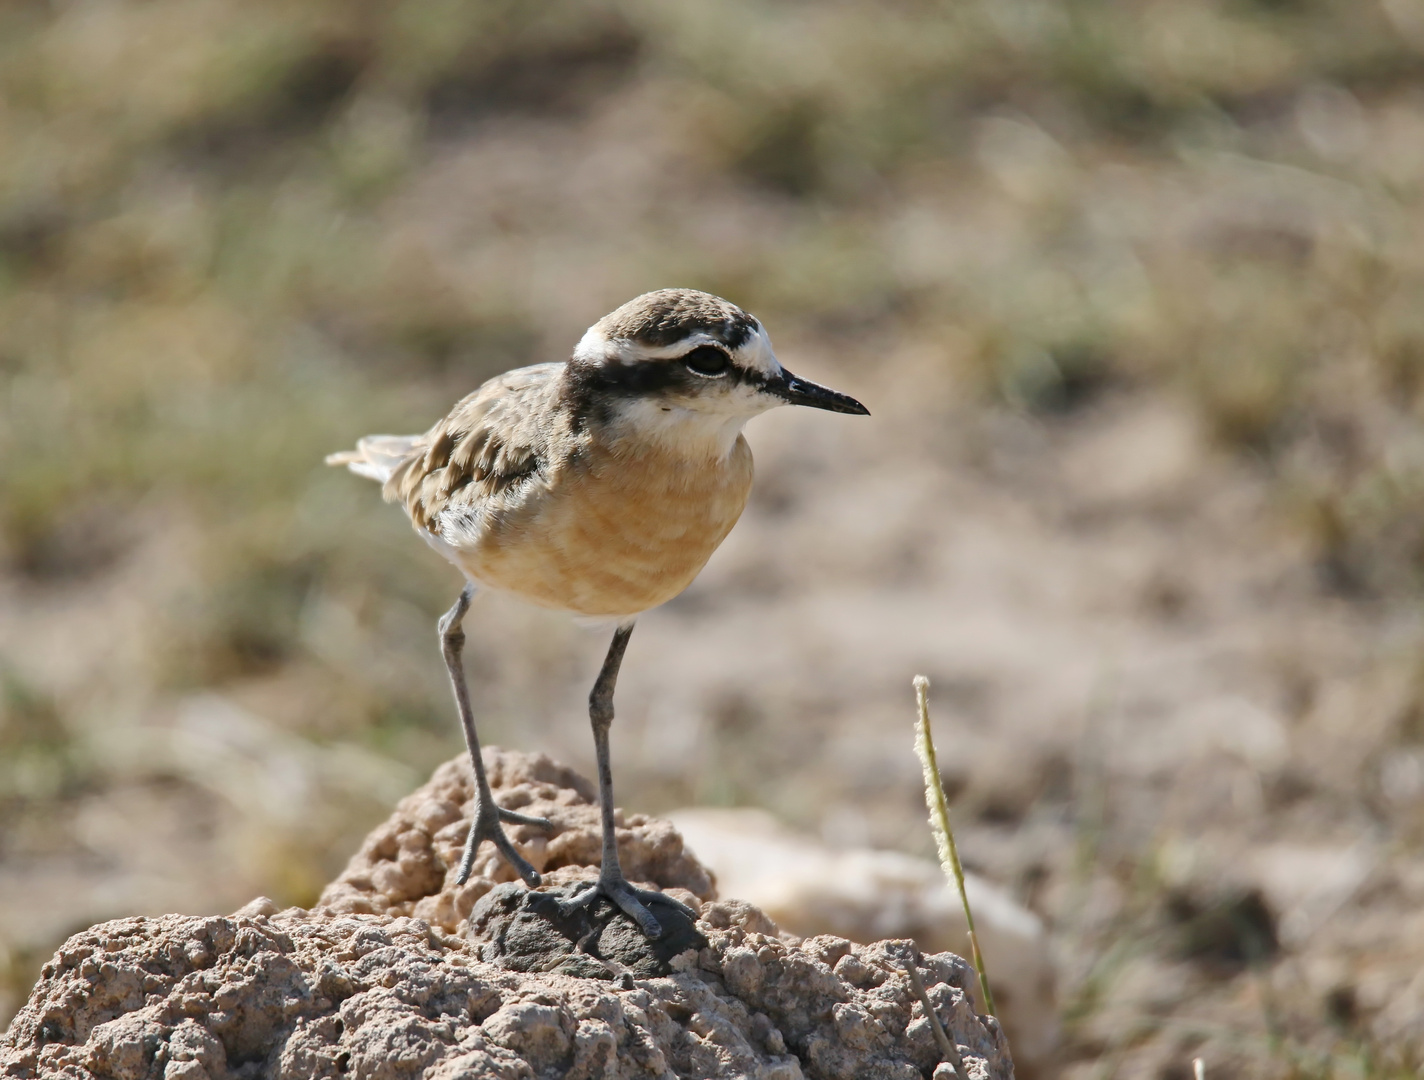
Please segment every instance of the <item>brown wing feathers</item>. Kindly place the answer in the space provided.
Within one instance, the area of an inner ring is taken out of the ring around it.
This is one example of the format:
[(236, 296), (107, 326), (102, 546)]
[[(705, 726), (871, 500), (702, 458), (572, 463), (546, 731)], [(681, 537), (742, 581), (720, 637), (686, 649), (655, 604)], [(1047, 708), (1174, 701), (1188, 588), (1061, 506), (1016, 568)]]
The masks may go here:
[(391, 474), (383, 489), (387, 499), (403, 504), (415, 525), (434, 532), (439, 514), (454, 501), (469, 501), (498, 494), (539, 470), (541, 433), (530, 412), (538, 392), (548, 381), (548, 377), (515, 379), (518, 372), (492, 381), (458, 404), (452, 412), (416, 442), (411, 453)]

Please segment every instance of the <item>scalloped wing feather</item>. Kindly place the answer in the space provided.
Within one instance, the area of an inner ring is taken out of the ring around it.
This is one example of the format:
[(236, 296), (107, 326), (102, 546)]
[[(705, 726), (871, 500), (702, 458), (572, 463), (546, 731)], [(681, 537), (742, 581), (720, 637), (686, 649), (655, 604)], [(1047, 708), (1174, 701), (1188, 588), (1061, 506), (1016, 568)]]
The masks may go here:
[(440, 515), (448, 509), (469, 506), (510, 491), (518, 484), (544, 469), (553, 432), (546, 429), (550, 418), (558, 414), (554, 405), (564, 364), (546, 364), (512, 371), (490, 380), (455, 406), (451, 413), (412, 443), (409, 452), (384, 481), (384, 496), (390, 501), (402, 504), (416, 526), (438, 534)]

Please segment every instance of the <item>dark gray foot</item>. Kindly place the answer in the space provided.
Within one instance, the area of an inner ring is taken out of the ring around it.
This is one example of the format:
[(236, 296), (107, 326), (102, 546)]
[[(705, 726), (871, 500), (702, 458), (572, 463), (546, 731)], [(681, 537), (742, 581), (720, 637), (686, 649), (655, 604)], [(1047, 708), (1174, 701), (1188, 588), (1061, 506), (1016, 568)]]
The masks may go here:
[(553, 823), (546, 818), (523, 814), (482, 803), (478, 809), (467, 838), (456, 879), (456, 885), (462, 885), (469, 879), (478, 847), (483, 840), (490, 841), (530, 888), (540, 886), (542, 877), (534, 868), (514, 847), (503, 830), (501, 822), (529, 825), (547, 829), (553, 829)]
[(559, 901), (561, 914), (567, 915), (580, 908), (587, 907), (601, 897), (607, 898), (633, 920), (648, 939), (659, 939), (663, 934), (663, 928), (645, 905), (655, 901), (673, 906), (694, 921), (698, 915), (693, 909), (662, 892), (640, 889), (632, 886), (621, 873), (602, 874), (598, 880), (567, 900)]

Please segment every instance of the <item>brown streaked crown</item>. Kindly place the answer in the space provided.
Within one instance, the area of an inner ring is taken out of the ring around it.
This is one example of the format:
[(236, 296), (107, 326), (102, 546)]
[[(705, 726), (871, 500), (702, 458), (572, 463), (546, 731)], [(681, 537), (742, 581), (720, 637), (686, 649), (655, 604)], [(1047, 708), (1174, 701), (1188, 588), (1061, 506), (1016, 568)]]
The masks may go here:
[(664, 289), (643, 294), (631, 300), (600, 320), (594, 327), (610, 339), (622, 339), (653, 347), (666, 347), (699, 332), (706, 333), (733, 349), (740, 347), (759, 329), (759, 323), (755, 318), (735, 305), (711, 294), (691, 289)]

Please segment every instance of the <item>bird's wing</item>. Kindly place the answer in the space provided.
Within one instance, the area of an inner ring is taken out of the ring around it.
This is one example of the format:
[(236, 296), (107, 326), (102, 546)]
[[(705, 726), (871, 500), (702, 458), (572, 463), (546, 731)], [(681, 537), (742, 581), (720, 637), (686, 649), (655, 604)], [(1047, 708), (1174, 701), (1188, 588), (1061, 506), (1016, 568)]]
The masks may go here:
[(413, 438), (404, 455), (385, 480), (383, 491), (387, 500), (402, 503), (416, 526), (438, 533), (437, 519), (445, 509), (458, 505), (471, 505), (509, 491), (545, 468), (557, 413), (558, 380), (564, 364), (542, 364), (509, 372), (490, 380), (455, 406), (451, 413), (424, 434)]

